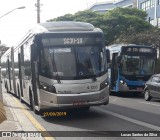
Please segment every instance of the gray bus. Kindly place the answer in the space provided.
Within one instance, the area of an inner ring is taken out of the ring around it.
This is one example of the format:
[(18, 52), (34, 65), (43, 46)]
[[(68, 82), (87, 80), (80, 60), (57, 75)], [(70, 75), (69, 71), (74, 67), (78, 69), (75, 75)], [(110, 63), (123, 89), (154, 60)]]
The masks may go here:
[(103, 33), (101, 29), (96, 28), (92, 25), (88, 23), (67, 21), (65, 22), (55, 22), (41, 23), (36, 26), (28, 32), (24, 38), (18, 43), (18, 45), (11, 48), (3, 55), (1, 61), (3, 69), (6, 69), (6, 73), (3, 72), (3, 78), (5, 77), (4, 85), (8, 92), (13, 92), (21, 101), (29, 104), (33, 109), (35, 113), (39, 113), (40, 111), (45, 109), (64, 108), (76, 108), (89, 109), (90, 106), (99, 105), (104, 105), (108, 104), (109, 100), (109, 85), (107, 82), (108, 73), (107, 72), (107, 64), (105, 46)]

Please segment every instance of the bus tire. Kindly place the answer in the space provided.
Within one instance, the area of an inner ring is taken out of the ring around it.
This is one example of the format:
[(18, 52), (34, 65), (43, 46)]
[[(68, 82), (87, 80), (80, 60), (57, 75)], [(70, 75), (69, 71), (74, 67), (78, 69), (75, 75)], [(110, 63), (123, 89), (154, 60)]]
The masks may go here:
[(21, 96), (20, 97), (20, 102), (23, 103), (24, 103), (24, 102)]
[(18, 83), (17, 85), (17, 91), (18, 95), (17, 96), (19, 100), (20, 98), (20, 91)]
[(32, 96), (32, 92), (30, 88), (29, 89), (29, 96), (30, 108), (33, 109), (33, 107)]
[(109, 97), (108, 100), (102, 105), (108, 105), (109, 103)]
[(24, 103), (24, 101), (23, 101), (21, 93), (19, 87), (18, 89), (19, 95), (20, 97), (19, 98), (21, 103)]
[(9, 93), (7, 81), (5, 84), (6, 92)]
[(150, 101), (152, 97), (151, 98), (150, 93), (148, 89), (147, 88), (144, 92), (144, 98), (146, 101)]

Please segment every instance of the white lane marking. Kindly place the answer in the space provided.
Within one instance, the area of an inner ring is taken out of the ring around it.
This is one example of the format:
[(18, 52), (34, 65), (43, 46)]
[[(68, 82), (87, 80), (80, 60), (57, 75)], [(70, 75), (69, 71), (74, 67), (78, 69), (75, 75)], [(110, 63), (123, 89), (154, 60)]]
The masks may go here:
[(152, 103), (144, 102), (138, 102), (140, 103), (152, 105), (156, 106), (160, 106), (160, 105)]
[(155, 130), (160, 131), (160, 127), (158, 126), (157, 126), (147, 123), (134, 119), (124, 116), (120, 114), (116, 113), (106, 110), (99, 108), (95, 108), (94, 106), (94, 109), (102, 112), (106, 114), (110, 114), (111, 115), (119, 118), (130, 122), (134, 123), (138, 125), (142, 125), (141, 126), (149, 128)]

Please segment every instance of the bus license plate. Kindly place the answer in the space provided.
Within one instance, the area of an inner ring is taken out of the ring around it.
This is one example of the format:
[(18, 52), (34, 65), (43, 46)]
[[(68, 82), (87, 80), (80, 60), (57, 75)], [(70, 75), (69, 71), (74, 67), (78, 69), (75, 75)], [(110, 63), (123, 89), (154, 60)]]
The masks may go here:
[(142, 90), (144, 89), (142, 88), (137, 88), (137, 90), (141, 91)]
[(86, 104), (86, 101), (77, 101), (73, 102), (74, 107), (75, 106), (84, 105)]

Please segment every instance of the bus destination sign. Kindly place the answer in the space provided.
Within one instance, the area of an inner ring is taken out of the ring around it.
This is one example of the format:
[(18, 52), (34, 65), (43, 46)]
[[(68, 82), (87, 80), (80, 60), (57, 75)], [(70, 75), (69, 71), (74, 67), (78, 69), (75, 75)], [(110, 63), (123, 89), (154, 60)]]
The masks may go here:
[(47, 46), (60, 45), (77, 45), (92, 44), (97, 44), (101, 43), (102, 39), (99, 37), (71, 37), (67, 38), (42, 38), (42, 42), (43, 46)]
[(151, 48), (135, 48), (132, 47), (128, 48), (124, 48), (124, 52), (134, 52), (137, 53), (135, 52), (140, 53), (152, 53), (153, 51), (153, 49)]
[(83, 39), (81, 38), (64, 38), (63, 41), (64, 39), (64, 44), (83, 44)]

